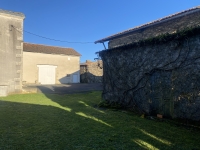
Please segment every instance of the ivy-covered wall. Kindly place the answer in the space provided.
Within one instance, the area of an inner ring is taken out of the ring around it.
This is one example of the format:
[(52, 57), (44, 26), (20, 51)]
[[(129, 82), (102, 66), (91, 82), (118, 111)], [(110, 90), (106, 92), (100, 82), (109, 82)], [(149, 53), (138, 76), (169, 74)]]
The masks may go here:
[(99, 52), (99, 55), (103, 62), (103, 92), (102, 96), (105, 101), (111, 105), (119, 105), (123, 107), (133, 109), (145, 114), (150, 115), (161, 114), (168, 117), (175, 117), (196, 120), (200, 120), (200, 28), (197, 27), (192, 29), (188, 29), (172, 34), (168, 34), (148, 39), (127, 45), (106, 50)]

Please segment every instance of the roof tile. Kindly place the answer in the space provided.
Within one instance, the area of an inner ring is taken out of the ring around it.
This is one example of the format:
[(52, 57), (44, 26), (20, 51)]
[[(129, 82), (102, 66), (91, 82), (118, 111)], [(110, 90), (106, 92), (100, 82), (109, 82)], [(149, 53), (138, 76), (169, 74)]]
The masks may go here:
[(127, 30), (114, 34), (102, 39), (98, 40), (94, 42), (95, 44), (98, 43), (103, 43), (103, 42), (111, 40), (117, 38), (126, 34), (134, 32), (138, 30), (149, 26), (153, 26), (154, 25), (165, 21), (168, 20), (184, 15), (188, 13), (191, 13), (195, 11), (199, 11), (200, 10), (200, 6), (198, 6), (193, 8), (180, 12), (167, 16), (163, 18), (161, 18), (157, 20), (150, 22), (147, 23), (133, 28), (131, 28)]
[(80, 54), (72, 48), (67, 48), (52, 46), (43, 45), (37, 44), (27, 43), (23, 43), (23, 51), (28, 52), (42, 53), (51, 54), (61, 54), (68, 55), (81, 56), (81, 54)]

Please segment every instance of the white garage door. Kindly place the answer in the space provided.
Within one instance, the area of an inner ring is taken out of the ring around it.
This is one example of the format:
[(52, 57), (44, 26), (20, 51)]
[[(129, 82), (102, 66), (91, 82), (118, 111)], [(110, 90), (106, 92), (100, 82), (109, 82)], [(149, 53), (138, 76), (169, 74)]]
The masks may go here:
[(39, 68), (39, 82), (42, 84), (55, 84), (55, 75), (56, 71), (54, 70), (58, 67), (57, 66), (49, 65), (37, 65)]

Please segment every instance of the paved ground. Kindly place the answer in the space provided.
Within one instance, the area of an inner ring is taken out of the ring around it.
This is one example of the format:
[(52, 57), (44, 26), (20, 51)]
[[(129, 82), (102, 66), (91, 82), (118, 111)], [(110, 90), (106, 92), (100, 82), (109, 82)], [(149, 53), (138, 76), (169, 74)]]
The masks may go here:
[(49, 85), (24, 85), (23, 88), (23, 92), (26, 93), (41, 93), (58, 94), (64, 94), (77, 93), (91, 91), (101, 91), (102, 89), (102, 83), (93, 83), (89, 84), (83, 83), (79, 83), (75, 84), (65, 84)]

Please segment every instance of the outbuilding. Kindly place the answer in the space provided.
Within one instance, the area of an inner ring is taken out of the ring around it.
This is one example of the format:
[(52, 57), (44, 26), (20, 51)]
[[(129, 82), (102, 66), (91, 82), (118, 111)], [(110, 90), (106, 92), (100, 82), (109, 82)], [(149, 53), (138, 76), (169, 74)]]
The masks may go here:
[(50, 46), (45, 45), (28, 43), (24, 43), (23, 46), (23, 83), (26, 84), (54, 84), (75, 83), (79, 83), (80, 81), (80, 54), (72, 48), (66, 48), (62, 47)]
[(195, 7), (145, 24), (140, 26), (129, 29), (96, 41), (95, 43), (103, 43), (109, 40), (108, 49), (97, 52), (103, 62), (103, 98), (108, 104), (127, 108), (138, 111), (143, 114), (148, 115), (154, 115), (158, 114), (167, 117), (173, 117), (196, 120), (200, 120), (200, 41), (200, 7)]

